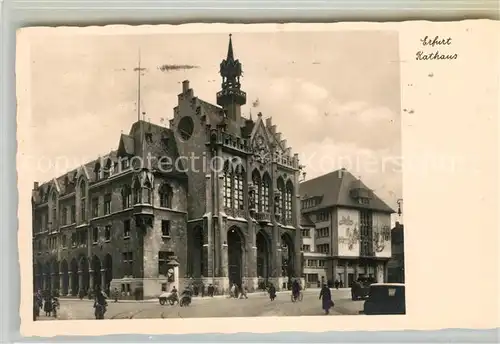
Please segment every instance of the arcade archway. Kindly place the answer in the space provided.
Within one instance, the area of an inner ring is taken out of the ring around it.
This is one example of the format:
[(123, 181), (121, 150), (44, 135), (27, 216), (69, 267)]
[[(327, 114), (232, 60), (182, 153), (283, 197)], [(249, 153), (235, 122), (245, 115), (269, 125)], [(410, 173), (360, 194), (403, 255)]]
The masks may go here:
[(228, 230), (227, 236), (228, 254), (228, 275), (230, 283), (235, 283), (241, 286), (243, 274), (243, 265), (244, 239), (243, 235), (238, 227), (233, 227)]
[(112, 257), (109, 253), (104, 257), (105, 281), (105, 286), (103, 286), (108, 293), (109, 295), (110, 293), (110, 285), (113, 278), (113, 266)]
[(69, 273), (68, 264), (66, 260), (63, 260), (61, 263), (62, 282), (61, 289), (61, 295), (66, 295), (68, 294), (69, 282)]
[(81, 257), (80, 260), (80, 272), (82, 276), (82, 288), (84, 291), (88, 291), (89, 287), (90, 278), (89, 269), (89, 263), (87, 258), (85, 257)]
[(77, 260), (74, 257), (71, 261), (70, 265), (71, 277), (70, 283), (71, 291), (71, 295), (75, 297), (78, 293), (79, 287), (79, 269)]
[(98, 287), (104, 287), (105, 286), (101, 286), (101, 261), (95, 254), (92, 258), (92, 275), (93, 279), (92, 280), (92, 285), (90, 286), (94, 291)]
[(291, 236), (287, 233), (285, 233), (281, 236), (282, 258), (282, 275), (290, 278), (295, 277), (294, 264), (295, 256), (293, 240)]
[(257, 276), (266, 280), (269, 278), (270, 272), (270, 241), (268, 235), (263, 231), (259, 231), (256, 236), (257, 256)]

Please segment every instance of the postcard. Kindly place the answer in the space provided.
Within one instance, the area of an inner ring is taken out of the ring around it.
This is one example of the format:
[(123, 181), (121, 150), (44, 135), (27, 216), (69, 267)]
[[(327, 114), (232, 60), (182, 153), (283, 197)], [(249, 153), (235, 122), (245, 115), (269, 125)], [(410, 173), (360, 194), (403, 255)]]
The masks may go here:
[[(176, 26), (131, 26), (28, 28), (18, 31), (17, 58), (19, 221), (19, 247), (22, 276), (22, 332), (26, 335), (97, 335), (111, 333), (172, 333), (419, 329), (454, 327), (487, 328), (498, 324), (493, 300), (495, 283), (486, 282), (493, 272), (495, 246), (483, 238), (495, 235), (497, 190), (489, 187), (497, 182), (498, 61), (498, 43), (483, 44), (498, 37), (498, 22), (466, 21), (453, 23), (425, 22), (255, 25), (195, 24)], [(468, 297), (463, 294), (473, 293), (474, 302), (460, 306)]]

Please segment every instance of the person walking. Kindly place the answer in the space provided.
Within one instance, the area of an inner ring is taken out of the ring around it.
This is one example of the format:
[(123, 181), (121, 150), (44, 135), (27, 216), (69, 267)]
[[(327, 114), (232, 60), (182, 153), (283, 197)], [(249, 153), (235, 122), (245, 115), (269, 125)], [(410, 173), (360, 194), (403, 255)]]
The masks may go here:
[(331, 292), (326, 283), (324, 283), (322, 288), (320, 292), (319, 299), (322, 299), (322, 308), (325, 312), (325, 315), (328, 315), (329, 313), (330, 308), (334, 306), (334, 301), (333, 303)]

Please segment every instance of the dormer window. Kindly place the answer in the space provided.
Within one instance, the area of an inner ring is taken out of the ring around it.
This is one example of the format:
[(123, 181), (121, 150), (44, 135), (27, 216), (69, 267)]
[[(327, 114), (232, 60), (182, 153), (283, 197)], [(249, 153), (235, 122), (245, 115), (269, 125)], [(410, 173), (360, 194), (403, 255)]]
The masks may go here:
[(153, 136), (151, 132), (147, 132), (146, 134), (145, 132), (145, 136), (146, 142), (151, 143), (153, 142)]
[(122, 171), (128, 169), (130, 166), (130, 161), (128, 157), (123, 157), (119, 160), (121, 160), (121, 165)]

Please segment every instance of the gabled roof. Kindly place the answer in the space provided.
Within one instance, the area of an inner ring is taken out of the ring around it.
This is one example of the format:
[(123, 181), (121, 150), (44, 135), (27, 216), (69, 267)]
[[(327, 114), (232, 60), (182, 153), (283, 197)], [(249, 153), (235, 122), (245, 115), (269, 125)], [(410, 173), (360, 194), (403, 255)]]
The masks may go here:
[(302, 214), (301, 217), (300, 225), (303, 227), (314, 227), (315, 225), (314, 223), (307, 214)]
[(354, 185), (360, 187), (370, 190), (365, 184), (360, 181), (344, 168), (301, 183), (299, 189), (301, 195), (301, 199), (305, 199), (313, 197), (320, 197), (319, 202), (316, 206), (301, 210), (305, 213), (316, 211), (323, 208), (339, 206), (353, 208), (362, 208), (375, 210), (390, 213), (396, 212), (390, 207), (374, 193), (370, 191), (372, 197), (368, 204), (359, 204), (356, 200), (352, 198), (350, 192)]
[(135, 150), (134, 147), (134, 141), (133, 137), (129, 135), (121, 134), (117, 152), (119, 156), (124, 155), (134, 155)]

